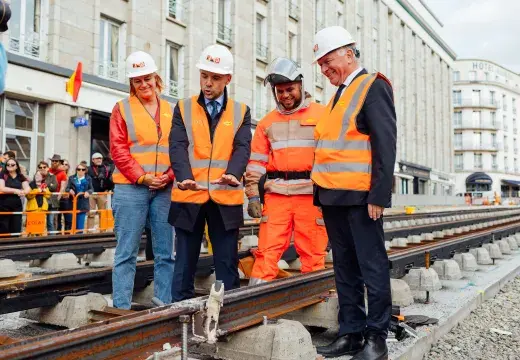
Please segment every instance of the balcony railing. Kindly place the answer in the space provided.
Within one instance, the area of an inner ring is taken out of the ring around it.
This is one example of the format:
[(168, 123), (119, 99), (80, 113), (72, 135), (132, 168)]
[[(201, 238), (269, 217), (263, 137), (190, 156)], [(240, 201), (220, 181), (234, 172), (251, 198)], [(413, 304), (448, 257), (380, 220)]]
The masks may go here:
[(19, 38), (9, 37), (9, 51), (23, 56), (39, 59), (41, 54), (40, 33), (33, 33), (26, 36), (22, 36)]
[(464, 166), (463, 168), (463, 164), (455, 164), (455, 170), (463, 170)]
[(497, 143), (473, 143), (469, 141), (465, 142), (459, 143), (454, 143), (454, 148), (455, 150), (466, 151), (473, 151), (477, 150), (486, 151), (496, 151), (500, 150), (501, 144)]
[(481, 163), (476, 163), (474, 166), (475, 169), (482, 170), (483, 168), (483, 164)]
[(218, 26), (217, 38), (222, 41), (226, 43), (231, 44), (232, 30), (231, 28), (227, 27), (224, 25), (219, 23)]
[(299, 20), (300, 9), (299, 6), (298, 6), (291, 1), (289, 3), (289, 16), (295, 20)]
[(98, 64), (98, 75), (101, 77), (109, 79), (116, 81), (121, 81), (123, 77), (124, 73), (124, 67), (118, 63), (117, 62), (113, 62), (105, 61), (107, 62), (102, 62)]
[(479, 129), (496, 130), (500, 130), (502, 126), (501, 122), (483, 121), (478, 122), (474, 121), (468, 120), (466, 121), (458, 122), (454, 123), (454, 128), (457, 129)]
[(485, 108), (498, 109), (499, 107), (499, 103), (497, 100), (493, 99), (482, 99), (478, 100), (472, 99), (453, 99), (453, 104), (454, 108), (470, 107), (477, 108)]
[(179, 90), (179, 86), (178, 82), (173, 80), (169, 80), (166, 90), (166, 92), (168, 95), (178, 99), (180, 98)]
[(264, 45), (260, 44), (257, 44), (256, 49), (256, 54), (257, 58), (264, 60), (267, 60), (268, 56), (268, 47)]

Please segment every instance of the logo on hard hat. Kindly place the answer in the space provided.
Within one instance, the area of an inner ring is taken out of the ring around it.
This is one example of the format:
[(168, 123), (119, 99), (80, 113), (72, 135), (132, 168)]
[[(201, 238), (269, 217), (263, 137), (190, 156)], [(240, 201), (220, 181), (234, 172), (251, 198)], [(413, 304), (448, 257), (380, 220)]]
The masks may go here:
[(315, 53), (317, 51), (319, 47), (318, 48), (318, 44), (315, 44), (313, 49)]
[(220, 63), (220, 58), (218, 57), (212, 57), (211, 55), (207, 55), (206, 60), (212, 62), (216, 63), (216, 64)]
[(139, 62), (141, 63), (133, 63), (132, 66), (134, 68), (141, 68), (146, 66), (144, 62)]

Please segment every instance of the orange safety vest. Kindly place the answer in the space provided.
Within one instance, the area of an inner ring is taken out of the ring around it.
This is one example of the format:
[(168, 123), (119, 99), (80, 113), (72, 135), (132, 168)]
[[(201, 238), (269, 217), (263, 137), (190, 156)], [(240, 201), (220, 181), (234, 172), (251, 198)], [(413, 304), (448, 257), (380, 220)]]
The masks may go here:
[[(161, 136), (159, 139), (156, 123), (136, 96), (131, 96), (118, 102), (122, 117), (126, 124), (128, 135), (128, 143), (131, 156), (132, 156), (147, 174), (157, 176), (162, 174), (167, 171), (171, 164), (169, 157), (169, 144), (168, 139), (170, 132), (172, 121), (173, 113), (171, 105), (166, 101), (161, 98), (159, 104)], [(116, 167), (113, 174), (113, 182), (116, 184), (132, 184)]]
[(359, 132), (356, 125), (356, 118), (362, 108), (369, 90), (376, 79), (380, 78), (390, 83), (381, 73), (365, 74), (357, 77), (344, 91), (334, 108), (332, 109), (332, 99), (328, 104), (323, 116), (319, 120), (315, 130), (315, 138), (317, 142), (314, 163), (311, 175), (311, 179), (322, 188), (344, 190), (369, 191), (371, 187), (371, 175), (372, 157), (370, 141), (370, 136)]
[(174, 186), (171, 198), (171, 202), (179, 202), (203, 204), (211, 198), (216, 203), (224, 205), (241, 205), (244, 201), (243, 184), (235, 187), (227, 185), (210, 184), (210, 181), (219, 179), (225, 172), (233, 151), (233, 140), (244, 119), (247, 105), (228, 99), (225, 110), (222, 114), (213, 137), (213, 143), (211, 142), (209, 125), (204, 108), (198, 102), (198, 95), (178, 102), (178, 104), (189, 141), (188, 153), (194, 179), (198, 184), (208, 189), (195, 191), (189, 190), (181, 190)]

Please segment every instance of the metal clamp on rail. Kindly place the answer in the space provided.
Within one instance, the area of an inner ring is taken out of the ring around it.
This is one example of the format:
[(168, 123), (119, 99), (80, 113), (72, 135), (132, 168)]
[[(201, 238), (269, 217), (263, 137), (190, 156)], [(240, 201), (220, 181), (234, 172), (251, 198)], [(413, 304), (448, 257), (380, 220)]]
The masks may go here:
[(204, 333), (206, 336), (208, 343), (213, 344), (217, 342), (218, 321), (219, 321), (220, 308), (222, 307), (224, 298), (224, 285), (222, 281), (218, 280), (212, 285), (210, 294), (206, 303), (205, 310)]

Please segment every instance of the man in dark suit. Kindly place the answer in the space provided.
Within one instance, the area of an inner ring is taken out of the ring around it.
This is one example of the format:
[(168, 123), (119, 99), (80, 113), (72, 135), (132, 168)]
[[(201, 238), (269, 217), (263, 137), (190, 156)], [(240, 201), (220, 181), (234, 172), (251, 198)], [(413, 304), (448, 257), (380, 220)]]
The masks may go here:
[(251, 132), (251, 122), (250, 111), (248, 107), (229, 98), (226, 87), (231, 80), (233, 65), (233, 57), (227, 48), (219, 45), (212, 45), (204, 50), (197, 65), (200, 70), (200, 79), (201, 91), (199, 95), (180, 101), (174, 109), (173, 123), (169, 141), (170, 158), (177, 183), (172, 192), (172, 199), (168, 221), (175, 227), (177, 236), (176, 251), (176, 261), (172, 289), (172, 302), (194, 297), (194, 278), (206, 221), (213, 249), (216, 280), (223, 280), (225, 291), (240, 287), (238, 271), (238, 229), (243, 223), (243, 202), (244, 196), (242, 178), (250, 156)]
[[(388, 359), (386, 341), (391, 315), (391, 296), (388, 260), (384, 244), (383, 219), (383, 209), (391, 205), (391, 191), (396, 151), (396, 117), (391, 84), (382, 74), (370, 74), (358, 64), (360, 54), (350, 34), (343, 27), (333, 26), (322, 30), (316, 34), (314, 48), (315, 58), (323, 73), (338, 90), (316, 128), (315, 137), (317, 143), (312, 178), (315, 183), (314, 203), (322, 208), (323, 216), (333, 253), (334, 268), (340, 308), (338, 318), (340, 327), (337, 339), (327, 346), (318, 347), (317, 352), (327, 357), (356, 354), (352, 360), (373, 360)], [(365, 285), (368, 293), (368, 315), (365, 310), (364, 293)]]

